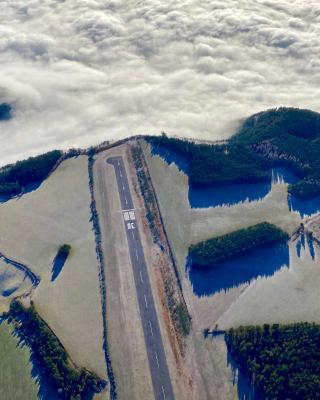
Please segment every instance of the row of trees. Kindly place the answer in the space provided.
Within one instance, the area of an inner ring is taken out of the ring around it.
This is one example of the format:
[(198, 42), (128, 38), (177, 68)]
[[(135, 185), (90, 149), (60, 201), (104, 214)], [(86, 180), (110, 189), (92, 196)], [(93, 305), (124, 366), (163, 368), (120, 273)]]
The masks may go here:
[(257, 398), (264, 400), (313, 400), (320, 399), (320, 325), (308, 323), (296, 323), (298, 324), (284, 325), (275, 324), (271, 325), (240, 327), (236, 329), (231, 329), (226, 335), (226, 341), (228, 349), (243, 373), (248, 376), (257, 393)]
[(58, 339), (47, 325), (37, 313), (33, 305), (27, 309), (22, 306), (17, 300), (11, 303), (9, 316), (9, 320), (14, 323), (16, 332), (22, 341), (30, 347), (33, 356), (40, 366), (42, 373), (49, 377), (56, 388), (58, 393), (66, 400), (75, 400), (82, 399), (91, 394), (100, 392), (104, 389), (106, 382), (93, 373), (83, 368), (78, 368), (72, 365), (64, 348)]
[(199, 269), (205, 269), (215, 265), (215, 264), (244, 254), (258, 248), (276, 243), (285, 242), (289, 238), (287, 233), (286, 233), (274, 225), (266, 222), (263, 222), (247, 228), (234, 231), (228, 234), (213, 238), (199, 243), (195, 245), (191, 245), (189, 249), (189, 256), (191, 261), (192, 267)]
[(88, 158), (88, 174), (89, 178), (90, 202), (91, 221), (93, 225), (93, 229), (95, 237), (96, 251), (96, 255), (99, 267), (99, 283), (101, 300), (103, 331), (103, 348), (109, 381), (110, 387), (110, 400), (118, 400), (116, 383), (108, 347), (107, 319), (106, 288), (106, 283), (105, 262), (101, 239), (101, 230), (97, 208), (94, 193), (94, 171), (93, 171), (95, 159), (93, 158), (94, 148)]
[[(146, 210), (146, 215), (151, 233), (153, 237), (154, 242), (161, 246), (162, 246), (159, 233), (158, 227), (156, 223), (156, 218), (158, 211), (155, 195), (147, 174), (143, 164), (143, 153), (140, 145), (131, 147), (131, 152), (136, 170), (141, 193), (143, 194), (144, 203)], [(176, 296), (174, 288), (174, 281), (171, 279), (166, 279), (165, 286), (166, 298), (169, 310), (176, 329), (183, 336), (187, 336), (190, 332), (191, 326), (191, 322), (186, 305)]]
[(2, 168), (0, 171), (0, 195), (5, 196), (10, 196), (19, 194), (29, 185), (40, 182), (47, 178), (47, 177), (60, 158), (62, 153), (57, 150), (55, 150), (36, 157), (31, 157), (23, 161), (19, 161), (15, 163)]
[(150, 184), (148, 180), (148, 177), (144, 169), (142, 160), (143, 156), (141, 147), (138, 145), (136, 146), (132, 146), (131, 149), (132, 158), (136, 169), (140, 190), (143, 195), (145, 207), (146, 207), (146, 215), (151, 233), (153, 237), (154, 243), (159, 243), (160, 239), (158, 229), (156, 225), (156, 218), (157, 208), (156, 201), (153, 190), (150, 188)]

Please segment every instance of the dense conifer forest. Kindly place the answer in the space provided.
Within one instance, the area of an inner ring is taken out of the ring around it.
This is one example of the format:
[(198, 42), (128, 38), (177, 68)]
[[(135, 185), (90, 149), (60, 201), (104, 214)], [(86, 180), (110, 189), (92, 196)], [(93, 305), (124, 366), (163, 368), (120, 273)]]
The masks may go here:
[(31, 157), (23, 161), (18, 161), (17, 163), (6, 166), (0, 169), (0, 196), (11, 196), (19, 194), (29, 185), (40, 182), (46, 178), (61, 156), (62, 152), (55, 150), (36, 157)]
[(190, 167), (189, 173), (190, 183), (197, 187), (206, 186), (214, 184), (239, 183), (251, 183), (268, 180), (270, 176), (267, 170), (268, 165), (262, 158), (257, 156), (245, 146), (233, 145), (226, 144), (218, 145), (196, 144), (193, 142), (163, 136), (159, 137), (152, 137), (148, 139), (152, 145), (164, 147), (170, 151), (177, 152), (188, 160)]
[(192, 267), (199, 269), (206, 269), (213, 266), (218, 263), (242, 255), (258, 248), (276, 243), (284, 242), (289, 239), (288, 235), (279, 228), (272, 224), (265, 222), (243, 229), (237, 230), (228, 234), (213, 238), (199, 243), (195, 245), (191, 245), (189, 249), (189, 255)]
[(264, 400), (313, 400), (320, 399), (320, 326), (313, 323), (296, 323), (298, 324), (284, 325), (275, 324), (271, 325), (240, 327), (236, 329), (231, 329), (226, 335), (226, 343), (231, 354), (243, 373), (247, 375), (256, 390), (257, 398)]
[(95, 374), (90, 372), (83, 368), (78, 368), (72, 364), (63, 346), (48, 326), (37, 313), (34, 307), (25, 308), (17, 301), (11, 302), (10, 312), (7, 317), (15, 326), (15, 330), (21, 340), (30, 347), (32, 355), (39, 366), (42, 374), (50, 378), (61, 397), (67, 400), (75, 400), (84, 399), (91, 394), (101, 392), (107, 384)]
[(320, 194), (320, 114), (312, 111), (292, 108), (280, 108), (258, 113), (248, 118), (226, 144), (209, 145), (205, 144), (197, 144), (191, 141), (169, 138), (165, 135), (158, 137), (151, 137), (149, 140), (152, 145), (164, 147), (169, 150), (177, 152), (188, 160), (190, 166), (189, 171), (190, 183), (195, 186), (206, 186), (215, 184), (238, 183), (254, 183), (258, 181), (271, 179), (270, 169), (275, 166), (286, 166), (300, 178), (299, 182), (289, 186), (289, 192), (293, 195), (300, 198), (311, 198)]

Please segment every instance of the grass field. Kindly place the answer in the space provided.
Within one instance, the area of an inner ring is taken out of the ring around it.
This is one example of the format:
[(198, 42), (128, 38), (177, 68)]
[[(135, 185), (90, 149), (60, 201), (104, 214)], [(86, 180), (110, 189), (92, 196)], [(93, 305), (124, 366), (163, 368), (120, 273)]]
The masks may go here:
[[(202, 332), (206, 327), (214, 328), (216, 323), (222, 328), (226, 328), (243, 323), (254, 323), (289, 317), (295, 319), (306, 317), (317, 320), (319, 312), (316, 290), (317, 284), (312, 284), (312, 280), (318, 281), (318, 273), (314, 264), (308, 257), (301, 259), (294, 257), (295, 248), (290, 249), (293, 263), (290, 277), (281, 271), (278, 275), (269, 279), (259, 279), (251, 288), (245, 283), (226, 292), (222, 291), (211, 296), (198, 297), (194, 293), (186, 271), (186, 261), (189, 245), (221, 235), (265, 221), (275, 224), (291, 235), (302, 220), (297, 213), (290, 212), (287, 201), (287, 186), (281, 183), (273, 185), (271, 190), (266, 197), (259, 201), (239, 203), (235, 205), (193, 209), (189, 206), (188, 193), (188, 177), (173, 164), (168, 166), (159, 156), (152, 156), (148, 146), (143, 147), (159, 203), (164, 223), (180, 273), (185, 299), (192, 317), (193, 339), (187, 351), (187, 357), (196, 360), (203, 384), (202, 398), (232, 399), (237, 397), (226, 366), (226, 348), (223, 340), (216, 346), (203, 339)], [(291, 307), (297, 293), (299, 298), (295, 303), (307, 304), (305, 311), (302, 306)], [(298, 284), (297, 273), (304, 282)], [(302, 268), (308, 264), (311, 268)], [(217, 358), (218, 352), (222, 357)]]
[(9, 310), (10, 305), (12, 298), (16, 297), (31, 290), (32, 284), (31, 280), (27, 277), (25, 273), (4, 261), (5, 260), (0, 259), (0, 314)]
[[(90, 219), (90, 196), (88, 182), (88, 161), (86, 155), (64, 161), (38, 189), (19, 198), (0, 204), (0, 218), (2, 228), (0, 238), (0, 251), (7, 256), (23, 263), (40, 276), (40, 283), (33, 293), (32, 298), (37, 310), (61, 341), (73, 360), (80, 366), (85, 367), (102, 377), (106, 378), (106, 369), (102, 345), (102, 314), (94, 236)], [(53, 261), (60, 246), (65, 243), (71, 244), (72, 251), (58, 277), (52, 282), (52, 273)]]
[(169, 238), (183, 279), (185, 272), (185, 261), (190, 244), (195, 244), (215, 236), (221, 235), (265, 221), (275, 224), (290, 234), (294, 231), (301, 221), (300, 217), (295, 213), (290, 213), (287, 202), (287, 186), (283, 184), (277, 184), (273, 186), (271, 191), (262, 201), (245, 202), (230, 206), (222, 206), (206, 208), (191, 208), (188, 199), (188, 178), (183, 172), (179, 171), (175, 164), (167, 165), (159, 156), (152, 156), (148, 145), (143, 147), (157, 195)]
[(38, 389), (36, 382), (32, 379), (31, 372), (32, 366), (29, 361), (30, 353), (28, 347), (18, 347), (18, 339), (12, 335), (12, 328), (4, 321), (0, 326), (0, 386), (1, 390), (0, 395), (1, 400), (34, 400), (38, 399), (37, 395)]

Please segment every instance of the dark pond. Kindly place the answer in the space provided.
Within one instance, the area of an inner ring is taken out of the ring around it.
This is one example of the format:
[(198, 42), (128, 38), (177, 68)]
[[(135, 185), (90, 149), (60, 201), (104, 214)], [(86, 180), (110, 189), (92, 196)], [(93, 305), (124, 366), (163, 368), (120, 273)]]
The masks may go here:
[[(270, 171), (271, 178), (269, 182), (265, 182), (253, 184), (238, 184), (216, 185), (204, 188), (196, 188), (190, 185), (188, 195), (191, 208), (203, 208), (214, 207), (224, 205), (231, 206), (246, 201), (257, 201), (263, 199), (271, 190), (272, 183), (283, 182), (283, 183), (292, 184), (298, 182), (299, 178), (289, 170), (283, 167), (277, 167)], [(309, 200), (297, 199), (290, 195), (288, 197), (288, 204), (290, 211), (297, 212), (303, 217), (312, 215), (320, 211), (320, 196)], [(178, 166), (178, 168), (188, 174), (189, 170), (188, 161), (179, 154), (173, 151), (169, 151), (161, 146), (153, 146), (152, 150), (152, 154), (160, 156), (163, 160), (169, 164), (174, 163)]]
[(200, 271), (190, 268), (187, 269), (194, 293), (198, 296), (210, 296), (222, 290), (226, 291), (245, 283), (249, 283), (253, 280), (259, 277), (267, 277), (271, 276), (283, 266), (289, 267), (289, 249), (287, 245), (282, 244), (258, 249), (245, 255), (232, 260), (217, 264), (208, 270)]

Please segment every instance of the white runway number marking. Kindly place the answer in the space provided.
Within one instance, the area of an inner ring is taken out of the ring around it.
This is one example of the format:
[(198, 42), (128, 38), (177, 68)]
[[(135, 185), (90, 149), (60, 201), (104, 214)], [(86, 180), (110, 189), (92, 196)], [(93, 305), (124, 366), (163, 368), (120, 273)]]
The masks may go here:
[(128, 230), (134, 230), (135, 228), (135, 224), (131, 222), (127, 223), (127, 226)]
[(135, 223), (129, 221), (135, 221), (136, 217), (135, 216), (135, 212), (133, 211), (125, 211), (124, 213), (123, 211), (123, 216), (125, 223), (126, 221), (127, 228), (128, 230), (132, 230), (136, 229)]
[(134, 221), (136, 219), (135, 214), (135, 212), (133, 211), (125, 211), (124, 213), (123, 211), (123, 216), (125, 221)]

